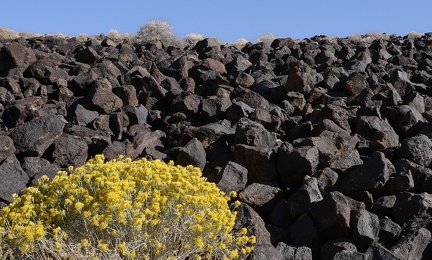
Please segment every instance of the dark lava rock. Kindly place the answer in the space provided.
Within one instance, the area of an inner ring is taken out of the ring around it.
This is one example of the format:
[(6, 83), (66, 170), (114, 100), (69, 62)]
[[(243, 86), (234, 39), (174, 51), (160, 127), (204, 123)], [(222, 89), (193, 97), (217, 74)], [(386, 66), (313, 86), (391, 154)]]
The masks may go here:
[(241, 119), (237, 122), (236, 132), (234, 138), (234, 144), (243, 144), (253, 146), (258, 146), (271, 147), (276, 144), (276, 138), (267, 130), (260, 124), (249, 119), (245, 117)]
[(277, 168), (283, 185), (290, 188), (294, 190), (300, 188), (303, 183), (305, 175), (313, 176), (315, 174), (319, 161), (319, 152), (317, 148), (312, 146), (303, 146), (294, 148), (284, 145), (283, 145), (278, 149), (277, 156)]
[(223, 167), (220, 173), (220, 180), (216, 181), (218, 188), (225, 192), (227, 195), (230, 191), (234, 191), (238, 192), (244, 189), (246, 186), (248, 178), (247, 173), (248, 175), (248, 170), (244, 167), (237, 163), (230, 161)]
[(16, 150), (14, 144), (13, 139), (6, 135), (0, 135), (0, 145), (1, 143), (0, 150), (0, 162), (7, 158), (8, 157), (14, 154)]
[(432, 238), (431, 233), (428, 229), (420, 228), (414, 232), (409, 234), (405, 236), (394, 245), (391, 250), (395, 255), (402, 259), (432, 259)]
[(193, 165), (194, 166), (198, 167), (202, 170), (203, 170), (206, 164), (206, 153), (201, 143), (197, 138), (193, 138), (192, 140), (187, 143), (184, 147), (180, 148), (177, 158), (177, 163), (183, 166)]
[(23, 71), (31, 64), (37, 60), (36, 56), (32, 49), (26, 47), (17, 42), (13, 42), (9, 44), (2, 47), (0, 51), (0, 71), (14, 69), (12, 68), (17, 68), (22, 71)]
[(399, 148), (399, 137), (386, 119), (382, 119), (378, 117), (374, 116), (361, 116), (357, 118), (357, 126), (356, 133), (368, 141), (370, 149), (381, 151), (380, 150)]
[(289, 71), (288, 80), (285, 87), (286, 91), (295, 91), (300, 93), (305, 94), (309, 93), (314, 86), (316, 82), (315, 73), (316, 73), (309, 65), (301, 60), (295, 63), (291, 63)]
[(274, 182), (278, 181), (278, 175), (276, 167), (276, 159), (277, 155), (275, 149), (269, 147), (261, 146), (253, 146), (240, 144), (234, 146), (234, 152), (235, 162), (245, 167), (248, 171), (248, 182), (250, 183), (257, 182), (261, 183), (270, 182)]
[(348, 237), (350, 230), (350, 218), (351, 210), (349, 200), (342, 193), (338, 192), (331, 192), (322, 200), (314, 204), (311, 209), (311, 214), (312, 218), (317, 225), (318, 231), (319, 236), (322, 241), (328, 241), (333, 240), (340, 237)]
[(380, 152), (375, 152), (371, 158), (365, 160), (364, 164), (357, 167), (349, 171), (345, 178), (341, 182), (339, 189), (342, 193), (347, 194), (351, 194), (355, 192), (366, 190), (374, 193), (378, 191), (383, 188), (385, 184), (388, 180), (393, 166), (389, 160), (385, 158), (384, 154)]
[(23, 191), (26, 187), (27, 183), (29, 180), (28, 176), (21, 167), (19, 162), (15, 155), (11, 155), (5, 159), (0, 163), (0, 177), (2, 184), (0, 187), (0, 199), (9, 202), (13, 202), (12, 193), (19, 193)]
[(58, 116), (43, 116), (35, 118), (24, 124), (14, 129), (11, 136), (15, 144), (16, 149), (16, 153), (29, 155), (36, 156), (41, 156), (45, 151), (56, 139), (60, 137), (63, 132), (63, 128), (67, 122), (62, 116), (56, 115)]
[(423, 135), (416, 136), (404, 139), (401, 143), (401, 146), (398, 152), (399, 157), (408, 159), (420, 165), (424, 166), (428, 166), (432, 161), (432, 142), (427, 136)]
[(432, 224), (432, 195), (428, 193), (414, 194), (415, 193), (404, 192), (396, 195), (396, 200), (393, 209), (393, 215), (396, 223), (400, 225), (404, 229), (402, 230), (414, 231), (420, 228), (430, 228)]

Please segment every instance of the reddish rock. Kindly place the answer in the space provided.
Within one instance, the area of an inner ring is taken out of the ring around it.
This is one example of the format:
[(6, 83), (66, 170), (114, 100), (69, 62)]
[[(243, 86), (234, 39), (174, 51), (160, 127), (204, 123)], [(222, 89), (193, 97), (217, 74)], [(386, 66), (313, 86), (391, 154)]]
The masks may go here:
[(13, 42), (9, 44), (2, 47), (0, 51), (0, 71), (4, 70), (8, 70), (13, 68), (17, 68), (22, 71), (23, 71), (31, 64), (37, 60), (35, 55), (32, 49), (26, 47), (17, 42)]

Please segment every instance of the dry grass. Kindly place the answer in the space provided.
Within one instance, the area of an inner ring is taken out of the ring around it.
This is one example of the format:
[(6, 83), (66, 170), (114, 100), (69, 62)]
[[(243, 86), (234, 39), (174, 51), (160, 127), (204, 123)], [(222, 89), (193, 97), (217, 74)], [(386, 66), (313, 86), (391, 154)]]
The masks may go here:
[(0, 27), (0, 39), (2, 39), (11, 40), (16, 39), (20, 37), (19, 33), (15, 31), (8, 28), (2, 27)]

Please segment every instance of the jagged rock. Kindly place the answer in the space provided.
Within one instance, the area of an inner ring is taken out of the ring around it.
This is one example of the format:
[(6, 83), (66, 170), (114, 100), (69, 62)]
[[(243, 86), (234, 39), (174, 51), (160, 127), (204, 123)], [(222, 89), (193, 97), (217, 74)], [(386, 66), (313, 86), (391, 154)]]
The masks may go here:
[(400, 150), (399, 148), (398, 153), (399, 157), (408, 159), (420, 165), (424, 166), (428, 166), (432, 161), (432, 142), (427, 136), (423, 135), (419, 135), (413, 137), (402, 140)]
[(235, 101), (241, 101), (245, 103), (254, 109), (260, 108), (265, 110), (269, 110), (270, 106), (270, 103), (262, 96), (256, 92), (254, 91), (247, 91), (247, 92), (238, 97), (234, 98), (237, 100)]
[(396, 202), (396, 196), (394, 195), (390, 195), (386, 196), (380, 197), (374, 200), (374, 203), (372, 208), (372, 212), (379, 214), (383, 214), (389, 216), (393, 216), (393, 208)]
[(396, 200), (393, 209), (393, 215), (396, 223), (400, 225), (404, 230), (411, 231), (415, 231), (420, 228), (426, 227), (430, 227), (432, 223), (432, 195), (428, 193), (415, 194), (407, 192), (403, 192), (396, 195)]
[(405, 105), (395, 107), (395, 115), (391, 115), (392, 113), (392, 109), (389, 109), (389, 119), (392, 119), (396, 121), (394, 128), (398, 134), (402, 137), (410, 137), (416, 134), (424, 127), (428, 124), (427, 120), (423, 116), (422, 114), (415, 109), (413, 109), (409, 106)]
[[(187, 128), (184, 132), (182, 138), (185, 139), (191, 139), (195, 137), (201, 142), (204, 148), (208, 147), (218, 140), (226, 138), (228, 139), (234, 137), (235, 130), (230, 127), (229, 124), (225, 124), (223, 121), (218, 123), (212, 123), (200, 126), (201, 127), (194, 127), (192, 126)], [(182, 142), (182, 140), (179, 141)]]
[(85, 109), (81, 104), (78, 104), (75, 110), (75, 115), (78, 125), (82, 126), (86, 126), (94, 120), (99, 116), (99, 113), (97, 111), (93, 111)]
[(192, 113), (197, 113), (199, 108), (200, 102), (200, 100), (198, 96), (194, 94), (188, 92), (184, 92), (184, 93), (178, 96), (172, 101), (171, 106), (171, 113), (179, 112), (180, 111), (184, 111)]
[(160, 82), (149, 73), (147, 69), (140, 66), (135, 66), (126, 73), (126, 77), (130, 77), (130, 84), (136, 88), (137, 93), (137, 97), (140, 98), (141, 93), (145, 93), (149, 96), (154, 97), (158, 99), (165, 99), (168, 91), (160, 86)]
[(348, 198), (341, 193), (336, 191), (330, 193), (322, 200), (314, 204), (311, 209), (311, 215), (314, 222), (317, 225), (319, 237), (320, 237), (321, 241), (328, 241), (333, 240), (340, 237), (348, 237), (350, 230), (350, 217), (351, 211), (350, 204)]
[(365, 254), (358, 252), (342, 250), (343, 251), (340, 251), (335, 254), (333, 259), (336, 260), (362, 260), (367, 259), (367, 256)]
[(359, 73), (354, 73), (349, 76), (349, 78), (345, 81), (344, 85), (346, 92), (351, 95), (357, 95), (361, 93), (361, 91), (367, 87), (368, 87), (367, 81), (365, 76)]
[(430, 187), (428, 187), (428, 181), (432, 176), (432, 170), (426, 167), (417, 164), (411, 161), (404, 159), (399, 159), (395, 161), (394, 165), (397, 171), (402, 173), (403, 172), (408, 171), (411, 173), (413, 181), (414, 181), (414, 186), (411, 191), (416, 193), (425, 192), (431, 191)]
[(305, 214), (306, 215), (301, 215), (295, 223), (290, 226), (290, 241), (296, 246), (311, 246), (319, 241), (317, 231), (314, 225), (313, 221), (310, 216)]
[(353, 167), (358, 166), (363, 164), (363, 162), (360, 157), (359, 152), (356, 150), (352, 150), (352, 151), (343, 153), (339, 156), (334, 159), (329, 160), (328, 165), (331, 169), (337, 170), (341, 170), (343, 171), (351, 169)]
[(398, 257), (402, 259), (432, 259), (432, 240), (431, 233), (428, 229), (424, 228), (420, 228), (414, 232), (409, 234), (405, 236), (400, 240), (392, 247), (390, 251), (391, 251)]
[(259, 244), (254, 247), (254, 251), (248, 256), (248, 259), (255, 260), (266, 260), (268, 259), (281, 260), (285, 258), (282, 258), (282, 253), (270, 244), (265, 244), (263, 245)]
[(315, 73), (313, 69), (307, 64), (303, 61), (299, 61), (290, 65), (288, 80), (285, 87), (286, 91), (294, 91), (299, 92), (303, 94), (307, 94), (314, 86), (316, 82)]
[(104, 155), (107, 160), (112, 160), (118, 158), (119, 155), (123, 155), (126, 154), (126, 145), (128, 145), (128, 143), (124, 142), (125, 143), (118, 141), (114, 141), (104, 145), (106, 144), (102, 145), (105, 146), (103, 150), (102, 149), (102, 154)]
[(23, 191), (26, 187), (27, 183), (29, 180), (28, 176), (21, 167), (19, 162), (15, 155), (11, 155), (4, 159), (0, 164), (0, 179), (2, 180), (2, 184), (0, 187), (0, 199), (9, 202), (13, 202), (12, 193), (19, 193)]
[(57, 164), (51, 163), (47, 160), (43, 158), (37, 157), (24, 157), (22, 161), (22, 168), (32, 180), (32, 184), (35, 185), (40, 177), (44, 175), (48, 176), (51, 179), (55, 176), (60, 169), (61, 169)]
[(260, 123), (268, 130), (272, 132), (276, 131), (280, 128), (281, 124), (281, 119), (275, 115), (270, 114), (268, 111), (260, 108), (257, 108), (252, 114), (250, 118), (256, 122)]
[(237, 163), (230, 161), (223, 167), (220, 173), (220, 179), (216, 183), (219, 189), (223, 190), (227, 195), (230, 191), (234, 191), (238, 192), (244, 189), (246, 186), (248, 179), (247, 177), (248, 171), (246, 168)]
[(402, 229), (401, 227), (386, 216), (382, 217), (379, 217), (379, 236), (378, 234), (379, 241), (377, 242), (381, 242), (381, 243), (392, 240), (396, 237), (401, 233)]
[(335, 124), (343, 129), (349, 133), (351, 132), (351, 130), (348, 119), (349, 119), (349, 114), (347, 110), (339, 106), (329, 104), (325, 106), (320, 110), (315, 110), (311, 115), (311, 121), (315, 123), (319, 123), (326, 119), (332, 120)]
[[(132, 136), (131, 145), (127, 151), (128, 155), (132, 158), (136, 158), (144, 155), (144, 151), (147, 149), (155, 149), (162, 150), (164, 146), (162, 142), (166, 136), (164, 132), (157, 130), (152, 132), (150, 129), (144, 128), (140, 125), (135, 125), (129, 128), (129, 132)], [(138, 130), (134, 133), (132, 133), (132, 128), (136, 128)]]
[(0, 162), (4, 160), (15, 153), (16, 150), (14, 144), (13, 139), (6, 135), (0, 135), (0, 145), (1, 143), (0, 150)]
[[(306, 105), (306, 100), (303, 94), (298, 92), (293, 91), (289, 91), (286, 95), (285, 100), (286, 101), (294, 108), (294, 112), (297, 113), (301, 113)], [(290, 109), (287, 110), (287, 111), (288, 112)]]
[(420, 113), (424, 113), (425, 111), (425, 100), (423, 96), (416, 92), (410, 94), (405, 97), (402, 104), (405, 105), (407, 105), (414, 108)]
[(239, 72), (234, 81), (236, 85), (246, 88), (250, 88), (254, 85), (255, 81), (255, 79), (249, 74), (243, 71), (242, 71), (240, 72)]
[(97, 53), (92, 47), (88, 46), (86, 47), (85, 47), (78, 49), (76, 56), (76, 60), (87, 64), (92, 65), (99, 59), (99, 55)]
[(317, 148), (312, 146), (303, 146), (294, 148), (284, 145), (283, 145), (278, 149), (277, 156), (277, 168), (283, 185), (292, 189), (295, 190), (301, 186), (306, 175), (313, 176), (316, 171), (319, 161), (319, 152)]
[(291, 224), (293, 224), (294, 219), (293, 221), (289, 208), (288, 204), (285, 199), (280, 199), (280, 200), (276, 202), (272, 209), (271, 208), (270, 213), (268, 217), (269, 222), (273, 225), (277, 227), (281, 228), (285, 230), (288, 230)]
[(327, 260), (334, 259), (336, 253), (343, 251), (346, 252), (357, 252), (357, 250), (356, 246), (352, 243), (354, 241), (347, 239), (349, 238), (341, 238), (331, 241), (329, 241), (322, 245), (321, 249), (320, 256), (323, 260)]
[(77, 167), (83, 165), (87, 161), (88, 153), (88, 146), (86, 142), (81, 139), (75, 137), (71, 135), (66, 134), (62, 134), (58, 139), (54, 141), (51, 148), (47, 152), (50, 159), (54, 164), (64, 168), (71, 166)]
[(366, 259), (374, 259), (393, 260), (403, 260), (394, 254), (389, 250), (382, 245), (378, 243), (373, 243), (367, 250), (365, 253), (366, 257)]
[(270, 233), (266, 228), (263, 220), (255, 210), (251, 207), (243, 203), (237, 208), (237, 216), (235, 225), (233, 230), (239, 230), (244, 227), (246, 228), (256, 236), (256, 245), (271, 245)]
[(245, 167), (248, 171), (248, 182), (250, 183), (257, 182), (261, 183), (268, 182), (276, 182), (278, 179), (278, 175), (276, 167), (276, 159), (277, 155), (274, 148), (263, 146), (254, 146), (239, 144), (234, 146), (234, 152), (235, 162)]
[(357, 126), (356, 133), (368, 141), (368, 149), (378, 150), (393, 149), (399, 147), (399, 137), (389, 123), (387, 119), (381, 119), (375, 116), (361, 116), (357, 118)]
[(243, 144), (253, 146), (273, 147), (276, 143), (276, 138), (260, 124), (251, 120), (247, 118), (243, 118), (238, 121), (234, 138), (234, 144)]
[(135, 106), (128, 105), (124, 107), (123, 108), (123, 109), (127, 116), (130, 124), (133, 125), (137, 124), (142, 125), (143, 125), (150, 122), (150, 117), (149, 112), (145, 106), (141, 105)]
[(9, 44), (2, 47), (0, 51), (0, 71), (14, 69), (12, 68), (17, 68), (22, 71), (23, 71), (31, 64), (37, 60), (36, 56), (32, 49), (26, 47), (17, 42), (13, 42)]
[(317, 202), (323, 199), (323, 198), (319, 189), (317, 179), (313, 177), (306, 176), (304, 185), (293, 194), (287, 201), (289, 206), (290, 212), (293, 217), (297, 217), (300, 215), (308, 213), (312, 204)]
[(240, 201), (247, 204), (259, 212), (265, 212), (273, 206), (276, 201), (283, 197), (283, 192), (280, 188), (264, 184), (258, 183), (252, 183), (243, 190), (238, 194)]
[(389, 179), (381, 191), (382, 194), (393, 195), (397, 194), (401, 192), (409, 191), (414, 188), (415, 185), (414, 180), (412, 176), (411, 171), (407, 171), (397, 172), (391, 175)]
[(214, 96), (211, 96), (206, 99), (202, 100), (200, 110), (201, 114), (209, 120), (212, 121), (216, 121), (217, 119), (222, 118), (227, 109), (232, 105), (232, 104), (229, 98), (222, 98)]
[(192, 140), (187, 143), (184, 147), (180, 148), (177, 158), (177, 163), (183, 166), (192, 165), (198, 167), (202, 170), (203, 170), (206, 164), (206, 153), (201, 143), (197, 138), (193, 138)]
[(341, 182), (339, 189), (342, 193), (347, 194), (351, 194), (355, 192), (360, 191), (367, 190), (371, 192), (376, 192), (383, 188), (385, 184), (388, 180), (393, 167), (394, 168), (389, 160), (385, 158), (384, 154), (380, 152), (375, 152), (371, 158), (365, 160), (364, 164), (357, 167), (352, 170), (348, 171), (348, 173), (345, 177)]
[(88, 105), (86, 105), (88, 109), (96, 111), (102, 114), (109, 114), (119, 109), (123, 106), (123, 101), (117, 96), (109, 90), (100, 88), (93, 91), (91, 91), (87, 97), (88, 101)]
[(121, 98), (124, 105), (127, 106), (137, 107), (139, 104), (139, 99), (138, 101), (136, 90), (134, 86), (130, 85), (125, 85), (127, 86), (121, 86), (123, 87), (113, 89), (113, 93), (114, 93), (119, 97)]
[(114, 138), (118, 139), (116, 140), (121, 140), (123, 137), (123, 133), (127, 128), (129, 124), (129, 119), (125, 112), (121, 110), (111, 113), (110, 116), (109, 120), (110, 128), (114, 135)]
[(218, 54), (221, 50), (220, 44), (221, 46), (221, 44), (219, 40), (215, 38), (206, 38), (196, 43), (196, 44), (193, 48), (193, 50), (196, 50), (199, 54), (199, 58), (204, 59), (210, 57), (214, 54)]
[(214, 71), (220, 74), (226, 74), (227, 72), (224, 64), (221, 62), (217, 60), (210, 58), (205, 58), (207, 59), (203, 59), (196, 67)]
[(35, 118), (14, 129), (11, 136), (15, 144), (17, 154), (23, 154), (35, 156), (41, 156), (45, 151), (56, 139), (60, 137), (63, 132), (63, 128), (67, 122), (62, 116), (56, 115), (58, 116), (43, 116)]
[(226, 116), (229, 121), (233, 124), (237, 123), (241, 118), (245, 117), (247, 118), (254, 110), (254, 109), (245, 103), (241, 101), (234, 101), (230, 107), (226, 109)]
[(390, 37), (374, 40), (367, 36), (332, 39), (323, 35), (297, 41), (287, 38), (253, 44), (222, 44), (216, 39), (206, 39), (183, 49), (160, 41), (138, 44), (127, 40), (117, 44), (112, 39), (104, 38), (82, 41), (78, 38), (66, 39), (54, 36), (44, 36), (28, 39), (23, 38), (0, 42), (0, 168), (8, 168), (5, 181), (0, 184), (0, 208), (10, 201), (10, 188), (18, 193), (28, 185), (33, 185), (44, 172), (53, 177), (59, 169), (71, 164), (78, 165), (102, 152), (109, 160), (122, 155), (135, 159), (141, 157), (198, 166), (209, 181), (215, 182), (225, 192), (238, 191), (240, 199), (252, 205), (260, 214), (242, 202), (238, 216), (258, 238), (259, 243), (249, 259), (401, 259), (430, 258), (430, 235), (423, 231), (432, 227), (431, 209), (432, 179), (431, 161), (432, 113), (432, 63), (431, 32), (418, 37)]
[(351, 237), (353, 240), (359, 251), (364, 252), (373, 242), (378, 240), (380, 225), (378, 216), (365, 210), (366, 209), (362, 209), (351, 216), (352, 220), (351, 229)]
[(276, 248), (279, 250), (282, 255), (282, 259), (285, 260), (308, 260), (312, 259), (312, 251), (310, 248), (302, 246), (300, 247), (295, 247), (288, 245), (283, 242), (279, 242)]
[(82, 70), (84, 71), (80, 71), (77, 75), (72, 76), (68, 82), (68, 88), (76, 95), (86, 95), (90, 89), (90, 87), (93, 83), (95, 80), (99, 78), (98, 74), (93, 70), (88, 71), (86, 70)]
[(67, 72), (58, 67), (59, 61), (55, 60), (52, 58), (45, 58), (36, 61), (30, 65), (26, 71), (30, 76), (36, 78), (40, 83), (49, 85), (54, 83), (61, 86), (67, 86), (67, 80), (69, 76)]
[(29, 97), (17, 100), (14, 104), (7, 106), (5, 112), (4, 110), (3, 118), (6, 122), (13, 126), (17, 127), (30, 120), (36, 117), (41, 115), (41, 107), (47, 100), (42, 97)]
[[(221, 167), (225, 166), (228, 162), (232, 160), (233, 154), (233, 152), (230, 147), (226, 142), (216, 141), (215, 142), (206, 148), (207, 154), (207, 158), (209, 162), (209, 166), (212, 168)], [(217, 182), (218, 178), (217, 177), (215, 182)]]
[(390, 82), (398, 92), (401, 97), (403, 97), (407, 94), (411, 92), (413, 88), (412, 84), (408, 77), (407, 73), (398, 69), (391, 71), (390, 78)]
[(317, 183), (319, 188), (322, 195), (326, 195), (329, 192), (333, 191), (336, 186), (336, 184), (338, 181), (339, 177), (337, 173), (338, 172), (336, 172), (330, 168), (327, 167), (318, 173), (317, 179)]
[(106, 115), (102, 114), (100, 116), (95, 119), (91, 122), (89, 127), (101, 133), (101, 135), (108, 136), (113, 136), (114, 134), (110, 127), (110, 115)]

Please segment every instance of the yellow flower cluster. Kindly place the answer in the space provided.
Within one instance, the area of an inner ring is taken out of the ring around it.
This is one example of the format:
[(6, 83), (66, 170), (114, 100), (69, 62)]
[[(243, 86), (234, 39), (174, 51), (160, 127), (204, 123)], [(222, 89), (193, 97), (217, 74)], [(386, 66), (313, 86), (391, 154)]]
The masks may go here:
[(98, 155), (82, 166), (68, 171), (60, 171), (50, 183), (47, 177), (40, 178), (37, 186), (28, 188), (21, 197), (15, 196), (14, 202), (0, 211), (0, 237), (12, 247), (18, 249), (21, 254), (34, 254), (47, 241), (51, 241), (55, 248), (55, 254), (60, 255), (67, 253), (62, 251), (70, 249), (91, 252), (91, 255), (105, 259), (118, 255), (120, 259), (185, 259), (190, 257), (205, 259), (235, 259), (252, 252), (256, 237), (248, 235), (245, 228), (238, 235), (232, 232), (235, 223), (236, 213), (230, 210), (228, 204), (230, 198), (218, 189), (214, 183), (207, 182), (201, 175), (199, 168), (174, 166), (172, 162), (167, 164), (158, 160), (150, 161), (143, 159), (135, 161), (125, 158), (104, 162), (104, 155)]

